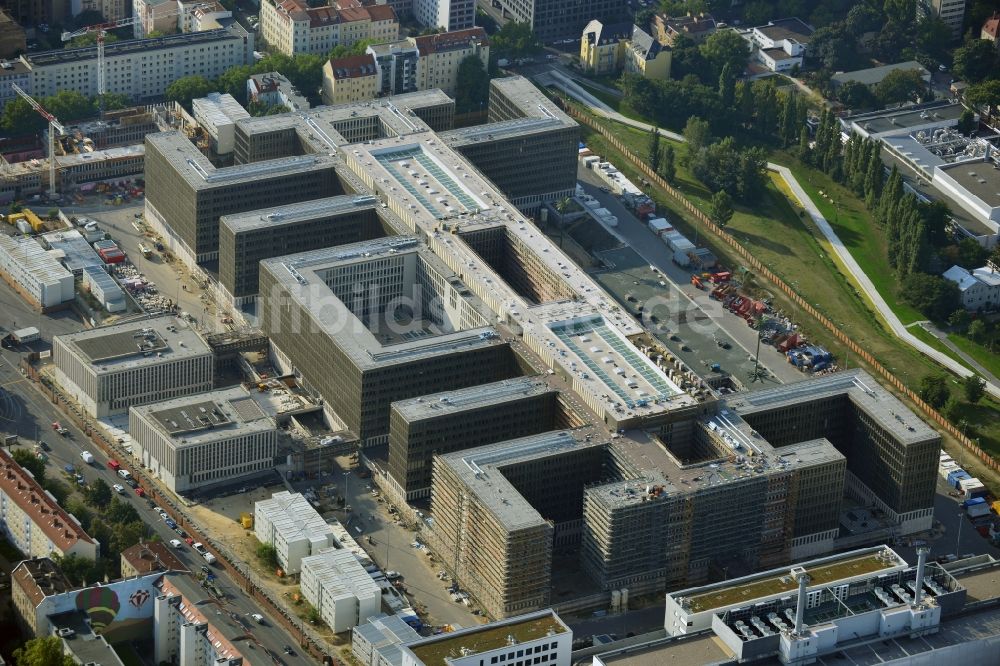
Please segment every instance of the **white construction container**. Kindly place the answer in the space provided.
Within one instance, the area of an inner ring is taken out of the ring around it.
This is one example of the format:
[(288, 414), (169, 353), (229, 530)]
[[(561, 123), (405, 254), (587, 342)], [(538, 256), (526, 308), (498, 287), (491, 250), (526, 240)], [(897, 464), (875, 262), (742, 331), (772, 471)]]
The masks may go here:
[(671, 227), (665, 218), (655, 218), (649, 220), (647, 224), (649, 228), (654, 234), (659, 235), (673, 229)]

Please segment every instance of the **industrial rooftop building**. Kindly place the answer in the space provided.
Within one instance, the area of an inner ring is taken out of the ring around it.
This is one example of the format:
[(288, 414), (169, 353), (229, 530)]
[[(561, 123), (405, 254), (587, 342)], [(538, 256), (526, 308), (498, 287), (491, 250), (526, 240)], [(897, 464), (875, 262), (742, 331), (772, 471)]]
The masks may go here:
[(347, 631), (365, 622), (379, 611), (381, 604), (381, 589), (355, 555), (347, 549), (330, 548), (302, 559), (300, 580), (303, 596), (319, 613), (325, 623), (336, 633)]
[(254, 532), (259, 542), (274, 545), (280, 566), (286, 574), (300, 573), (303, 559), (332, 547), (338, 547), (333, 530), (301, 494), (283, 491), (273, 494), (270, 499), (256, 501), (254, 511)]
[(24, 298), (35, 307), (44, 310), (60, 307), (75, 297), (73, 274), (61, 265), (56, 257), (45, 250), (33, 239), (0, 235), (0, 275)]

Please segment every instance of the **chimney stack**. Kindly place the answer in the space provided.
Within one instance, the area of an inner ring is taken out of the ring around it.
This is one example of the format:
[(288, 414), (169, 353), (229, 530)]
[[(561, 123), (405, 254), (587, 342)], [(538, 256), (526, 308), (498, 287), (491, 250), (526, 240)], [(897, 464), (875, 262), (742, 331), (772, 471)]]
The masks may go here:
[(926, 561), (929, 550), (927, 547), (919, 547), (917, 550), (918, 558), (913, 605), (918, 607), (921, 603), (923, 595), (923, 585)]
[(804, 571), (800, 571), (797, 575), (797, 579), (799, 584), (795, 623), (795, 636), (801, 636), (804, 628), (804, 613), (806, 605), (807, 591), (807, 586), (810, 579), (808, 575)]

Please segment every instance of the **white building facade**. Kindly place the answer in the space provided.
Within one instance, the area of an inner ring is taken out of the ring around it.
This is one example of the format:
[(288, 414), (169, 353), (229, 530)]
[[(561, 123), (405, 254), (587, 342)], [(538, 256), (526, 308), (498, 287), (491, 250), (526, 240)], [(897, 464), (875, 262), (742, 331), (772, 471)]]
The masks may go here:
[(962, 304), (965, 309), (972, 311), (993, 311), (1000, 305), (1000, 274), (988, 266), (977, 268), (971, 271), (956, 265), (944, 272), (942, 277), (957, 284), (961, 294)]
[(334, 531), (301, 494), (283, 491), (273, 494), (271, 498), (256, 502), (254, 512), (254, 527), (255, 535), (260, 542), (274, 545), (280, 567), (288, 574), (295, 574), (301, 571), (303, 558), (318, 554), (324, 550), (338, 545), (334, 536)]
[(332, 548), (302, 559), (300, 585), (304, 597), (319, 613), (325, 623), (336, 633), (347, 631), (364, 622), (379, 612), (381, 604), (381, 590), (353, 553), (346, 549)]
[(33, 239), (0, 235), (0, 269), (4, 278), (38, 308), (52, 308), (74, 299), (74, 281), (72, 273), (65, 268), (55, 258)]

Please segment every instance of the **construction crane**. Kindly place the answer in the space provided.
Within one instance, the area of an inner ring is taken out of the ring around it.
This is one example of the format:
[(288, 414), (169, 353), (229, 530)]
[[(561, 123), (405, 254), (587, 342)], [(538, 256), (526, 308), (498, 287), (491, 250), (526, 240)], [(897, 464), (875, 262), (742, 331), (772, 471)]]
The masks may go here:
[(57, 138), (57, 131), (59, 136), (67, 134), (64, 127), (57, 118), (50, 113), (34, 99), (15, 83), (11, 83), (12, 89), (21, 97), (40, 115), (48, 121), (49, 125), (49, 193), (50, 199), (55, 199), (56, 195), (55, 174), (56, 176), (56, 153), (55, 149)]
[[(133, 16), (114, 21), (86, 26), (72, 32), (63, 32), (61, 38), (63, 42), (91, 33), (96, 33), (97, 53), (97, 77), (99, 102), (103, 107), (103, 96), (106, 92), (105, 43), (105, 38), (108, 31), (128, 26), (141, 25), (141, 17)], [(166, 13), (156, 15), (156, 19), (169, 18), (209, 6), (205, 4), (199, 4), (179, 9)]]

